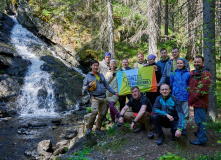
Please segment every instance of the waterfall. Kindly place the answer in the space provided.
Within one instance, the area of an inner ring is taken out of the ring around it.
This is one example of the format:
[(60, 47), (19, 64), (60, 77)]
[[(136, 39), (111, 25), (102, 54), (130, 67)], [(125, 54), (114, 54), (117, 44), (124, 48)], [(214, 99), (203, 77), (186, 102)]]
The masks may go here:
[(15, 46), (17, 53), (24, 59), (28, 59), (31, 63), (24, 79), (24, 83), (20, 92), (19, 97), (17, 101), (21, 110), (20, 113), (21, 116), (51, 116), (56, 115), (54, 105), (55, 107), (55, 98), (51, 79), (50, 74), (45, 71), (42, 71), (40, 67), (45, 63), (32, 51), (34, 46), (40, 47), (43, 49), (47, 49), (47, 45), (40, 39), (34, 35), (29, 31), (20, 25), (14, 17), (15, 25), (11, 32), (11, 43)]

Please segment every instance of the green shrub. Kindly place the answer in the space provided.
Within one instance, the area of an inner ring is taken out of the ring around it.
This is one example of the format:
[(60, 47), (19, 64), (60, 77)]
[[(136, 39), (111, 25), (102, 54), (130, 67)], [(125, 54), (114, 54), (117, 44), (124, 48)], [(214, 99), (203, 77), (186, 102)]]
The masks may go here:
[(91, 113), (91, 107), (86, 107), (86, 111), (89, 113)]

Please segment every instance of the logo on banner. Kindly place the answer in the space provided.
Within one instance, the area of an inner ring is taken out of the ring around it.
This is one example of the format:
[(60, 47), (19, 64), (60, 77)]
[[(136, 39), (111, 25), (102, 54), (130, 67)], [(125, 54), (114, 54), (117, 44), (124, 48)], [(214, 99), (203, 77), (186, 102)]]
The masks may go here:
[(143, 79), (141, 75), (141, 74), (137, 75), (133, 75), (129, 76), (123, 78), (123, 80), (126, 84), (126, 87), (130, 87), (130, 88), (134, 86), (140, 86), (151, 87), (151, 80), (149, 79)]

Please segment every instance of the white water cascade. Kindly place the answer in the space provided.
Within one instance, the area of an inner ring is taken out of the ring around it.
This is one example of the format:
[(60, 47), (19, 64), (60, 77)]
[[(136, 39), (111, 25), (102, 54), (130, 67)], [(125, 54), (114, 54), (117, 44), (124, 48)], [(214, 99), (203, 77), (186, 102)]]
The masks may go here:
[(50, 74), (45, 71), (43, 71), (39, 68), (45, 63), (39, 59), (40, 58), (33, 53), (31, 47), (39, 46), (43, 49), (47, 49), (45, 43), (19, 24), (16, 19), (13, 18), (16, 23), (11, 32), (11, 41), (22, 58), (30, 61), (31, 63), (24, 79), (24, 84), (21, 90), (20, 97), (19, 95), (18, 103), (21, 109), (20, 116), (56, 116), (54, 105), (55, 105), (55, 101), (54, 92), (52, 86), (52, 81), (50, 81)]

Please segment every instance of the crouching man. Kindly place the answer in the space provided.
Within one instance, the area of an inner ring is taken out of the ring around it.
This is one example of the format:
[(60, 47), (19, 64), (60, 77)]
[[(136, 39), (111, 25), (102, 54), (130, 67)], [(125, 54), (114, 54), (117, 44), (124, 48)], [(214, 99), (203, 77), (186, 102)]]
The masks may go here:
[(88, 121), (86, 128), (87, 128), (87, 131), (85, 135), (90, 135), (92, 131), (93, 125), (95, 121), (97, 115), (98, 115), (97, 122), (96, 120), (96, 125), (95, 134), (99, 135), (102, 134), (101, 129), (102, 122), (105, 116), (106, 112), (108, 108), (107, 106), (106, 95), (106, 89), (113, 94), (118, 95), (118, 93), (116, 92), (109, 86), (104, 77), (103, 74), (99, 73), (98, 70), (99, 66), (99, 62), (95, 60), (92, 60), (90, 66), (92, 70), (92, 71), (87, 74), (83, 82), (83, 88), (82, 93), (83, 93), (88, 90), (91, 97), (91, 114)]
[[(119, 123), (123, 124), (124, 120), (129, 123), (131, 123), (131, 129), (135, 131), (133, 132), (137, 132), (141, 129), (141, 125), (144, 124), (145, 126), (145, 128), (148, 132), (148, 138), (150, 139), (154, 138), (153, 131), (152, 132), (153, 128), (150, 120), (151, 118), (150, 112), (149, 114), (147, 111), (147, 109), (152, 109), (152, 106), (150, 102), (146, 96), (141, 95), (141, 93), (138, 87), (136, 86), (134, 87), (132, 87), (131, 90), (132, 97), (129, 101), (124, 107), (121, 111), (120, 114), (119, 119)], [(132, 112), (127, 111), (129, 108), (130, 107), (132, 108)]]
[(160, 87), (160, 91), (161, 95), (157, 97), (157, 98), (153, 107), (153, 119), (156, 132), (158, 135), (157, 145), (161, 145), (163, 142), (165, 138), (162, 128), (162, 126), (166, 128), (171, 128), (172, 138), (173, 141), (176, 141), (177, 138), (180, 137), (183, 129), (185, 120), (185, 116), (184, 116), (180, 101), (175, 97), (171, 95), (170, 94), (170, 88), (168, 84), (162, 84)]

